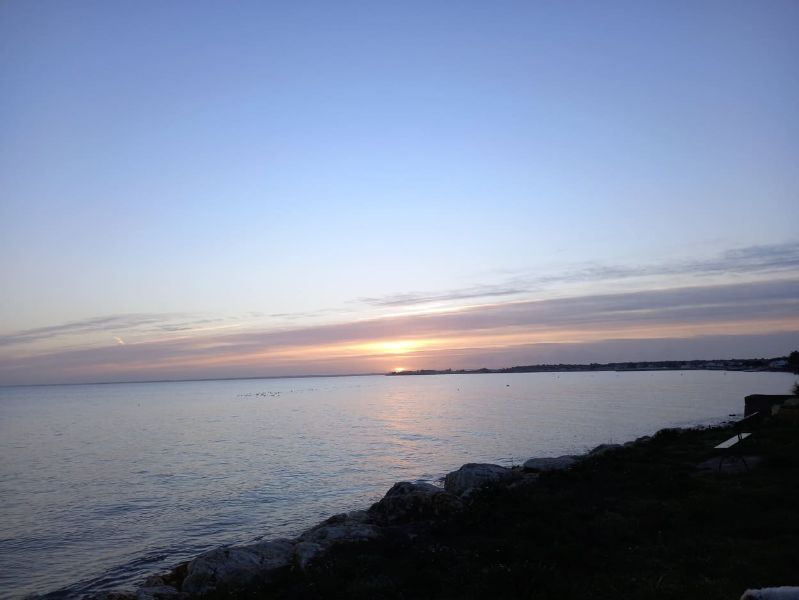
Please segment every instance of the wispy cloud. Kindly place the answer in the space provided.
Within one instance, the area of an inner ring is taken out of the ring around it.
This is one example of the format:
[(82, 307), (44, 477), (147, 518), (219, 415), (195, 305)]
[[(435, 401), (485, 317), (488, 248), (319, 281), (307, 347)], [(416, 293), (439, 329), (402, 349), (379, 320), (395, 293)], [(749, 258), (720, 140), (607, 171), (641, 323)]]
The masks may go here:
[(528, 361), (534, 361), (537, 347), (595, 344), (614, 339), (684, 339), (723, 335), (793, 335), (799, 345), (799, 279), (787, 280), (583, 296), (551, 300), (506, 302), (446, 312), (398, 316), (308, 327), (228, 332), (209, 332), (205, 335), (87, 349), (45, 353), (38, 356), (11, 358), (0, 364), (0, 381), (10, 383), (45, 376), (68, 380), (229, 376), (309, 372), (378, 370), (395, 366), (388, 362), (398, 359), (415, 361), (416, 366), (443, 365), (454, 356), (483, 357), (484, 364), (493, 356), (514, 357), (529, 356)]
[(375, 297), (363, 297), (358, 300), (369, 305), (379, 307), (395, 307), (421, 305), (472, 299), (486, 299), (517, 296), (560, 284), (589, 283), (650, 277), (767, 274), (779, 272), (799, 272), (799, 242), (781, 244), (753, 246), (729, 250), (716, 257), (705, 259), (688, 260), (650, 265), (590, 265), (549, 275), (530, 273), (516, 276), (498, 284), (479, 284), (447, 291), (399, 293)]
[(192, 330), (196, 330), (202, 326), (221, 322), (222, 318), (192, 318), (186, 315), (170, 313), (132, 313), (126, 314), (96, 317), (50, 326), (27, 329), (0, 335), (0, 347), (33, 342), (65, 336), (73, 336), (97, 333), (106, 333), (113, 334), (118, 332), (139, 329), (164, 332), (182, 332)]
[(152, 314), (123, 314), (90, 318), (57, 325), (35, 328), (0, 335), (0, 346), (24, 343), (50, 338), (57, 336), (82, 334), (103, 331), (112, 331), (116, 329), (124, 329), (163, 322), (170, 315)]
[(405, 306), (458, 300), (499, 297), (521, 294), (530, 290), (520, 287), (515, 287), (504, 285), (477, 285), (473, 286), (439, 293), (432, 293), (414, 292), (388, 295), (379, 297), (363, 297), (358, 300), (373, 306), (386, 307)]

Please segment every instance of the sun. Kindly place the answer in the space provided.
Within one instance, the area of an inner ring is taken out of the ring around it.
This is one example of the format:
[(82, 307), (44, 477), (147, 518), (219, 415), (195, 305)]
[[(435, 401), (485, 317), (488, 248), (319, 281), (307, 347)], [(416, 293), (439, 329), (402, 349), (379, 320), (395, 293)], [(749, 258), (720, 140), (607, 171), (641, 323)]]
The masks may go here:
[(393, 370), (394, 373), (401, 373), (407, 370), (403, 367), (395, 367)]
[(377, 344), (379, 350), (384, 353), (397, 354), (404, 354), (417, 348), (421, 345), (418, 341), (412, 340), (399, 340), (395, 341), (391, 341), (381, 342)]

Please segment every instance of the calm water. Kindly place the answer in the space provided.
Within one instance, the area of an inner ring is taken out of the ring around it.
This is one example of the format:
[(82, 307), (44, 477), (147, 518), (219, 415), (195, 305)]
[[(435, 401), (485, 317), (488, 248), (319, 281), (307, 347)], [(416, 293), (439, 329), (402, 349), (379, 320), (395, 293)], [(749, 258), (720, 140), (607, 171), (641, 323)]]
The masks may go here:
[(625, 441), (666, 427), (714, 422), (743, 411), (743, 396), (752, 393), (787, 393), (795, 378), (782, 373), (644, 372), (630, 373), (528, 374), (409, 377), (361, 377), (0, 388), (0, 598), (15, 598), (30, 592), (55, 592), (57, 596), (128, 586), (138, 579), (217, 545), (294, 534), (334, 513), (368, 506), (398, 480), (434, 480), (469, 460), (514, 465), (530, 457), (582, 452), (600, 443)]

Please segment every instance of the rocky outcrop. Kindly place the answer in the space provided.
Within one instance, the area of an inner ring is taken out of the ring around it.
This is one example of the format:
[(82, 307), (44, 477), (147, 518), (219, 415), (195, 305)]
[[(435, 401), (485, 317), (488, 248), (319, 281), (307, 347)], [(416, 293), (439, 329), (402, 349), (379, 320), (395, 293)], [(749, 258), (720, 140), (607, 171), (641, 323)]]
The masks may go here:
[(370, 520), (366, 511), (352, 511), (354, 512), (335, 515), (316, 526), (308, 530), (299, 537), (299, 541), (313, 543), (325, 548), (335, 543), (347, 541), (345, 542), (365, 541), (379, 537), (380, 531)]
[(569, 469), (577, 463), (580, 458), (570, 455), (563, 455), (565, 456), (553, 457), (531, 458), (524, 463), (523, 468), (529, 471), (545, 472), (563, 470)]
[(311, 563), (313, 561), (325, 551), (326, 547), (318, 543), (306, 541), (300, 541), (294, 547), (294, 560), (298, 567), (303, 570), (307, 569)]
[(620, 444), (600, 444), (588, 452), (588, 456), (599, 456), (618, 449), (624, 447)]
[(470, 490), (479, 488), (489, 484), (512, 479), (514, 476), (514, 472), (508, 468), (493, 464), (468, 463), (462, 466), (461, 468), (446, 475), (445, 480), (444, 487), (446, 491), (457, 496), (461, 496)]
[(189, 594), (178, 591), (175, 587), (163, 584), (164, 585), (146, 586), (138, 589), (135, 596), (135, 600), (185, 600)]
[(181, 585), (181, 591), (193, 595), (200, 595), (221, 589), (228, 591), (250, 588), (268, 583), (278, 571), (287, 567), (292, 563), (294, 554), (294, 541), (280, 539), (244, 546), (237, 546), (218, 548), (200, 555), (188, 564), (186, 576)]
[(462, 502), (454, 495), (441, 488), (428, 483), (421, 483), (399, 482), (394, 485), (381, 500), (370, 508), (369, 512), (378, 523), (392, 525), (433, 518), (437, 518), (454, 512), (462, 508)]

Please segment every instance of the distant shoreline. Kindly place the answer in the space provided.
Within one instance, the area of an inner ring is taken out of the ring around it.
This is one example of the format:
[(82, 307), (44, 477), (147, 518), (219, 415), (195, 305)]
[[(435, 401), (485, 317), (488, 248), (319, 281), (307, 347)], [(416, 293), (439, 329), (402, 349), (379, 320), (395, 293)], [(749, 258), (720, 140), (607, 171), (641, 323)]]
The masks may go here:
[(272, 375), (167, 379), (141, 380), (66, 382), (14, 384), (0, 384), (0, 389), (10, 388), (97, 385), (200, 382), (221, 381), (240, 381), (267, 379), (338, 378), (343, 377), (429, 375), (535, 373), (590, 372), (604, 371), (627, 372), (660, 371), (694, 371), (699, 370), (722, 371), (767, 372), (797, 373), (799, 367), (791, 365), (789, 356), (749, 359), (725, 359), (678, 361), (636, 361), (605, 363), (573, 364), (542, 364), (510, 367), (495, 369), (484, 368), (474, 369), (424, 369), (383, 372), (327, 374)]
[(510, 367), (497, 369), (482, 368), (478, 369), (450, 369), (438, 370), (430, 369), (408, 370), (399, 370), (386, 373), (387, 376), (428, 375), (473, 374), (543, 373), (582, 372), (598, 372), (685, 371), (705, 370), (711, 371), (773, 372), (796, 373), (796, 365), (792, 366), (788, 356), (783, 357), (748, 359), (728, 359), (677, 361), (648, 361), (580, 364), (542, 364)]

